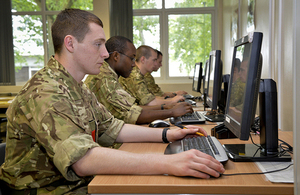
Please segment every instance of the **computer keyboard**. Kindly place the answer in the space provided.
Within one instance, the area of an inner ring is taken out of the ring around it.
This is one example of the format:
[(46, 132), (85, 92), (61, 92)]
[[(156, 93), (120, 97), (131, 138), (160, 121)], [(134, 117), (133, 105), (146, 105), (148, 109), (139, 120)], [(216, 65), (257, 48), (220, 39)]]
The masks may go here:
[(226, 119), (225, 118), (224, 114), (216, 114), (210, 115), (206, 114), (208, 115), (204, 115), (204, 118), (209, 121), (212, 122), (222, 122)]
[(206, 136), (208, 137), (202, 136), (196, 136), (198, 137), (185, 138), (179, 141), (174, 142), (169, 144), (165, 150), (165, 154), (173, 154), (185, 151), (192, 149), (196, 149), (202, 152), (210, 155), (219, 161), (219, 162), (224, 163), (228, 161), (228, 157), (225, 150), (221, 144), (218, 140), (218, 139), (213, 136)]
[(195, 111), (192, 113), (188, 113), (179, 117), (172, 117), (168, 120), (173, 124), (200, 124), (205, 123), (206, 119), (205, 119), (203, 114), (201, 114), (203, 113), (199, 111)]
[(186, 99), (194, 99), (194, 96), (189, 94), (185, 94), (182, 96)]
[(186, 102), (194, 106), (196, 106), (196, 102), (190, 99), (185, 99), (185, 103)]

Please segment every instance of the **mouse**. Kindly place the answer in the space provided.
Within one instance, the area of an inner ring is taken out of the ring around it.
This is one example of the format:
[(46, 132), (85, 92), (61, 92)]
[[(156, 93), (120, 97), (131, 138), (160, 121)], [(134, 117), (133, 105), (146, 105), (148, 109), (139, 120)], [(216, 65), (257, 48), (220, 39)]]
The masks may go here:
[(156, 120), (152, 121), (149, 125), (149, 127), (169, 127), (170, 125), (171, 124), (167, 121), (161, 120)]

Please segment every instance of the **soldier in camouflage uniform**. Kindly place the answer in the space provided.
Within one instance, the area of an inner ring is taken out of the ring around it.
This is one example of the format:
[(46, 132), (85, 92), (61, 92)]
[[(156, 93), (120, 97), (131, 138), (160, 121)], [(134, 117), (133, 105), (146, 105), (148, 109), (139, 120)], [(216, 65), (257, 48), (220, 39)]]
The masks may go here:
[(101, 66), (99, 75), (90, 75), (86, 78), (85, 83), (96, 96), (99, 102), (101, 103), (117, 118), (125, 121), (125, 123), (138, 124), (149, 123), (157, 119), (165, 119), (171, 117), (177, 117), (189, 112), (193, 112), (192, 106), (185, 102), (177, 103), (169, 111), (166, 104), (163, 111), (160, 106), (139, 106), (135, 104), (135, 98), (134, 98), (124, 90), (118, 81), (118, 77), (121, 75), (125, 78), (129, 76), (132, 69), (135, 65), (135, 60), (136, 50), (131, 40), (121, 36), (113, 36), (106, 43), (106, 47), (111, 57), (105, 59), (105, 63)]
[[(148, 72), (144, 75), (144, 79), (146, 84), (149, 91), (156, 96), (160, 96), (165, 97), (165, 94), (161, 89), (155, 82), (155, 80), (153, 76), (152, 76), (150, 72), (149, 74)], [(176, 95), (172, 93), (168, 96), (170, 97), (174, 97)]]
[(147, 72), (152, 72), (157, 64), (157, 51), (152, 48), (145, 45), (141, 45), (137, 50), (136, 61), (136, 65), (133, 69), (129, 77), (125, 78), (121, 76), (119, 79), (119, 81), (124, 89), (134, 97), (139, 105), (157, 105), (175, 103), (179, 101), (184, 101), (184, 99), (181, 95), (173, 97), (174, 98), (165, 99), (162, 97), (156, 96), (150, 92), (147, 86), (145, 81), (144, 76)]
[[(173, 155), (135, 154), (104, 147), (109, 146), (116, 142), (162, 142), (162, 134), (170, 141), (181, 139), (188, 134), (193, 134), (198, 131), (207, 135), (203, 129), (193, 126), (188, 126), (188, 129), (175, 129), (167, 131), (160, 128), (149, 128), (126, 124), (122, 121), (115, 118), (97, 100), (95, 96), (81, 81), (87, 73), (92, 74), (98, 74), (104, 59), (109, 56), (105, 46), (105, 37), (101, 20), (96, 16), (89, 12), (76, 9), (66, 9), (59, 14), (52, 26), (52, 37), (54, 45), (55, 54), (44, 68), (37, 72), (24, 86), (6, 112), (8, 118), (5, 161), (0, 168), (1, 190), (9, 184), (10, 190), (6, 194), (87, 194), (87, 185), (93, 175), (100, 174), (157, 174), (188, 175), (205, 178), (211, 175), (218, 177), (224, 170), (220, 163), (206, 155), (197, 151), (186, 152)], [(202, 158), (212, 161), (204, 169), (200, 170)], [(195, 168), (199, 174), (186, 174)], [(179, 171), (180, 167), (192, 167), (185, 171)], [(91, 134), (94, 129), (96, 132), (94, 141)], [(196, 167), (188, 166), (196, 162)]]
[[(151, 74), (152, 73), (148, 72), (144, 75), (144, 79), (149, 91), (156, 96), (169, 97), (173, 97), (177, 95), (177, 94), (181, 95), (186, 94), (188, 93), (185, 91), (167, 92), (163, 92), (161, 88), (155, 83), (155, 79), (154, 78)], [(157, 53), (157, 64), (154, 68), (153, 71), (157, 71), (161, 66), (162, 68), (162, 58), (163, 56), (161, 52), (157, 50), (156, 49)]]

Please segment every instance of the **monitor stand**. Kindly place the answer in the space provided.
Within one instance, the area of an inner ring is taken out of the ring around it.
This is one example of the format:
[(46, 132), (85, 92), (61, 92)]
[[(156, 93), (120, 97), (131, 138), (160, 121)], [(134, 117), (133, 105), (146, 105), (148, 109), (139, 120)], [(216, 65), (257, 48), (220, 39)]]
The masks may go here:
[(277, 153), (276, 154), (272, 154), (266, 155), (264, 149), (260, 148), (257, 146), (253, 144), (224, 144), (223, 146), (225, 149), (229, 158), (233, 161), (238, 162), (256, 162), (269, 161), (267, 162), (276, 161), (291, 161), (291, 156), (287, 153), (283, 155), (281, 155), (279, 150), (279, 148)]
[(259, 106), (260, 128), (260, 145), (250, 144), (225, 144), (223, 145), (230, 159), (237, 162), (252, 161), (291, 161), (291, 155), (287, 152), (283, 153), (278, 145), (278, 121), (277, 98), (277, 94), (276, 83), (271, 79), (262, 79), (260, 83), (259, 96)]
[(207, 111), (206, 115), (204, 115), (204, 116), (207, 121), (214, 122), (223, 122), (225, 118), (224, 114), (221, 114), (216, 111), (212, 110), (213, 111)]

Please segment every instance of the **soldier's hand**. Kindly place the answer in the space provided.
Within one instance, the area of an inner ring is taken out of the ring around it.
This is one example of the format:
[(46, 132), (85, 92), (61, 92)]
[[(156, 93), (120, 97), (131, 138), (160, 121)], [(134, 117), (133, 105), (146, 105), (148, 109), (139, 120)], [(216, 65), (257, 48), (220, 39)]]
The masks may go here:
[(184, 91), (180, 90), (182, 91), (178, 91), (174, 92), (178, 95), (180, 95), (189, 94), (185, 91)]
[(164, 109), (171, 109), (176, 105), (178, 104), (176, 103), (171, 102), (171, 103), (164, 105)]
[(171, 97), (171, 101), (175, 103), (183, 101), (182, 102), (186, 99), (182, 96), (180, 95), (178, 95), (176, 96), (172, 98)]
[(176, 117), (181, 116), (187, 113), (191, 113), (193, 112), (193, 108), (192, 107), (189, 103), (185, 102), (179, 102), (181, 103), (177, 103), (172, 109), (173, 113), (173, 117)]
[(166, 166), (166, 172), (169, 174), (177, 176), (191, 176), (199, 178), (210, 178), (210, 176), (216, 177), (220, 177), (220, 173), (224, 173), (225, 170), (222, 164), (215, 159), (211, 156), (203, 153), (197, 150), (193, 149), (185, 152), (183, 152), (176, 154), (170, 155), (166, 155), (166, 158), (168, 158), (168, 166)]

